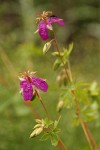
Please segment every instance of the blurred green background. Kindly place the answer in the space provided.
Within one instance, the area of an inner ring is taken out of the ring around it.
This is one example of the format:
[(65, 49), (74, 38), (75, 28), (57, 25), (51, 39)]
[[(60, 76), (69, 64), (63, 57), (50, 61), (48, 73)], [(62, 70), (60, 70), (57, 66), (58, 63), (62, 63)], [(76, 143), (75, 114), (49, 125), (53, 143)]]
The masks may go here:
[[(63, 28), (58, 25), (54, 25), (58, 41), (65, 47), (71, 42), (75, 43), (74, 44), (74, 49), (72, 54), (71, 61), (73, 75), (75, 80), (82, 80), (88, 82), (96, 81), (100, 85), (100, 22), (100, 0), (60, 0), (56, 1), (52, 0), (0, 0), (0, 150), (28, 150), (32, 149), (39, 150), (43, 149), (46, 150), (53, 150), (58, 149), (51, 146), (50, 141), (44, 142), (39, 141), (37, 136), (35, 139), (28, 139), (34, 125), (34, 119), (33, 110), (37, 110), (44, 118), (45, 114), (43, 109), (38, 101), (38, 99), (32, 102), (32, 108), (27, 107), (19, 93), (19, 81), (17, 77), (19, 73), (29, 69), (33, 71), (37, 71), (37, 76), (43, 78), (47, 79), (49, 86), (49, 91), (45, 94), (41, 92), (41, 95), (50, 113), (52, 119), (57, 119), (58, 115), (56, 111), (56, 105), (58, 101), (60, 89), (55, 81), (57, 73), (52, 70), (52, 66), (54, 59), (51, 55), (51, 52), (48, 52), (44, 57), (42, 54), (42, 48), (45, 43), (40, 38), (38, 34), (34, 35), (34, 31), (37, 29), (37, 25), (35, 23), (35, 19), (38, 13), (42, 12), (44, 10), (51, 10), (56, 15), (64, 19), (65, 23), (65, 27)], [(64, 142), (70, 150), (89, 150), (89, 148), (81, 127), (74, 128), (70, 123), (70, 112), (65, 109), (62, 113), (62, 120), (60, 124), (60, 128), (62, 128), (60, 135)], [(89, 125), (96, 140), (100, 145), (100, 133), (99, 135), (100, 127), (99, 125), (100, 119), (97, 119), (96, 122), (90, 123)]]

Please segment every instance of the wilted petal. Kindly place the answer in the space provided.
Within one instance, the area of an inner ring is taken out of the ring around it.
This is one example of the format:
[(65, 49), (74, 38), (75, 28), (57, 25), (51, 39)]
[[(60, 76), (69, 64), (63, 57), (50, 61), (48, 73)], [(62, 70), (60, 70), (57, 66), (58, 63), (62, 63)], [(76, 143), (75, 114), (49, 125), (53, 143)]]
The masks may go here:
[(55, 16), (56, 17), (52, 17), (48, 18), (47, 23), (47, 24), (51, 24), (56, 22), (61, 25), (64, 26), (64, 21), (61, 19)]
[(47, 24), (43, 21), (41, 21), (38, 26), (39, 33), (40, 37), (44, 40), (47, 40), (48, 39), (48, 35)]
[(48, 84), (42, 79), (40, 78), (32, 77), (32, 81), (33, 85), (34, 85), (38, 88), (44, 92), (46, 92), (48, 88)]
[(32, 100), (33, 94), (33, 89), (31, 84), (26, 84), (26, 86), (24, 86), (22, 95), (23, 95), (25, 101), (30, 100)]

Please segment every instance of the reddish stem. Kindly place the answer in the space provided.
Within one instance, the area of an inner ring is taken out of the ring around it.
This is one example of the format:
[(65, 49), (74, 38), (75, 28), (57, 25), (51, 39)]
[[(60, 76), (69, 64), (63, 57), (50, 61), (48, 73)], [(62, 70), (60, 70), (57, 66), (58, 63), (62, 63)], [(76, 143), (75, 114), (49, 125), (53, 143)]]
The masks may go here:
[[(86, 122), (85, 124), (80, 114), (80, 111), (79, 104), (78, 100), (76, 96), (76, 92), (74, 89), (72, 92), (73, 96), (74, 94), (76, 107), (75, 110), (76, 108), (76, 114), (78, 117), (80, 121), (80, 123), (82, 127), (87, 140), (89, 144), (90, 149), (93, 150), (93, 146), (91, 142), (91, 139), (96, 147), (97, 147), (97, 145), (89, 129), (87, 128), (85, 127), (87, 127), (86, 124)], [(53, 30), (54, 37), (54, 41), (56, 46), (56, 48), (58, 52), (64, 67), (66, 74), (67, 77), (70, 83), (72, 83), (73, 82), (71, 70), (69, 60), (68, 63), (68, 71), (65, 65), (61, 55), (60, 52), (56, 38), (55, 33)]]

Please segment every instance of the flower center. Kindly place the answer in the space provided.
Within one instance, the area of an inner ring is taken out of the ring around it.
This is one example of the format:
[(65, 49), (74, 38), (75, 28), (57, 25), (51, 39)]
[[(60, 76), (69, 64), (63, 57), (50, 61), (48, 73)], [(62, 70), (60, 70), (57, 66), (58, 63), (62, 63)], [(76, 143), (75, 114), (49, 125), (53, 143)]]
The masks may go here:
[(26, 77), (29, 83), (32, 83), (32, 80), (30, 76), (26, 75)]

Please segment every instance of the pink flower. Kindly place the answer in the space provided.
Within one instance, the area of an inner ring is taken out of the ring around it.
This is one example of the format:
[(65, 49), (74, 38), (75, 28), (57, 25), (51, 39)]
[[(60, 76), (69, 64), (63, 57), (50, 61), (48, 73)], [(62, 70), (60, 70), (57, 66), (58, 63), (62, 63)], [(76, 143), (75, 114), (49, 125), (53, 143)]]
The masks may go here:
[(64, 21), (61, 19), (55, 16), (53, 17), (49, 17), (45, 20), (41, 20), (38, 26), (39, 33), (40, 37), (44, 40), (47, 40), (49, 38), (48, 33), (48, 28), (53, 24), (51, 23), (55, 23), (55, 22), (63, 26), (64, 26)]
[(61, 25), (62, 26), (64, 26), (64, 21), (56, 16), (53, 15), (51, 11), (43, 11), (42, 15), (41, 13), (39, 17), (40, 18), (36, 18), (36, 21), (39, 22), (38, 29), (40, 37), (44, 40), (47, 40), (49, 38), (48, 33), (48, 29), (52, 30), (52, 23), (56, 23), (55, 22)]
[(35, 96), (38, 89), (43, 90), (41, 91), (46, 92), (48, 89), (48, 84), (45, 82), (46, 81), (40, 78), (38, 78), (34, 76), (30, 73), (28, 72), (30, 71), (26, 72), (25, 71), (24, 76), (23, 74), (21, 78), (19, 78), (20, 80), (20, 90), (23, 97), (25, 101), (30, 100), (32, 100), (34, 96)]

